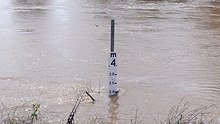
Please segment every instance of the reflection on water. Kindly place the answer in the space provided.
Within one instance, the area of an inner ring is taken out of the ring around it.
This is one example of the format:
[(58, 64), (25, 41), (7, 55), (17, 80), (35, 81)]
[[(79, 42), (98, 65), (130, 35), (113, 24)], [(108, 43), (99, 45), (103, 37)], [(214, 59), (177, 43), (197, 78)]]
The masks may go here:
[(213, 2), (215, 1), (209, 3), (211, 4), (208, 6), (205, 5), (200, 7), (200, 11), (204, 13), (204, 17), (201, 21), (201, 23), (205, 23), (202, 25), (206, 26), (206, 30), (213, 31), (213, 33), (217, 34), (214, 36), (219, 36), (219, 30), (218, 30), (220, 27), (220, 3), (218, 2)]
[[(58, 110), (64, 110), (60, 113), (69, 113), (69, 108), (73, 99), (69, 98), (73, 93), (70, 87), (77, 84), (81, 85), (86, 82), (92, 82), (92, 87), (97, 87), (99, 82), (103, 89), (107, 89), (107, 66), (110, 38), (110, 20), (115, 18), (116, 24), (116, 50), (119, 55), (119, 78), (118, 76), (119, 87), (126, 89), (126, 93), (120, 96), (120, 100), (117, 98), (110, 99), (110, 103), (105, 99), (99, 99), (88, 114), (92, 114), (100, 111), (107, 115), (110, 123), (130, 122), (130, 118), (128, 114), (137, 105), (141, 108), (145, 117), (150, 117), (149, 113), (156, 116), (159, 112), (162, 117), (166, 117), (170, 107), (183, 97), (186, 97), (190, 101), (194, 101), (200, 105), (214, 104), (218, 105), (220, 101), (219, 97), (220, 91), (219, 78), (220, 72), (220, 2), (211, 0), (120, 0), (95, 0), (91, 1), (87, 0), (2, 0), (0, 3), (0, 35), (1, 39), (0, 48), (0, 94), (1, 98), (12, 104), (18, 103), (22, 96), (29, 100), (42, 93), (45, 106), (49, 106)], [(55, 104), (59, 100), (60, 106)], [(214, 114), (220, 116), (219, 111)], [(146, 118), (142, 122), (149, 122)], [(67, 109), (61, 109), (64, 105)]]
[(118, 113), (119, 113), (118, 109), (120, 106), (120, 104), (118, 102), (119, 97), (118, 95), (111, 97), (110, 96), (110, 101), (108, 105), (110, 107), (108, 108), (109, 118), (108, 116), (109, 120), (108, 124), (114, 124), (119, 123), (117, 122), (121, 119), (118, 118)]

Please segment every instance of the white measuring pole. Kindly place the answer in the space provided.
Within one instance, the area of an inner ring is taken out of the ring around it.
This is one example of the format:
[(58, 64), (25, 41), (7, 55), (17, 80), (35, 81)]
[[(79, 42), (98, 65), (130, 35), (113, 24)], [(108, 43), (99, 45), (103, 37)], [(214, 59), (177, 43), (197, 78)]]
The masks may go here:
[(114, 53), (114, 20), (111, 20), (111, 49), (109, 61), (109, 96), (113, 96), (117, 94), (118, 93), (117, 84), (117, 61), (116, 59), (117, 55), (115, 51)]

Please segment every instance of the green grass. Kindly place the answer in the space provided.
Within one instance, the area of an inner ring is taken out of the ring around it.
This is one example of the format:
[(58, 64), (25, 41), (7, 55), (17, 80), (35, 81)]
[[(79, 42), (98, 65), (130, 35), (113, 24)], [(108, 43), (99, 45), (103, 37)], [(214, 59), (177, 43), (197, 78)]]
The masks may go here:
[[(30, 109), (31, 107), (29, 106), (25, 103), (21, 105), (20, 105), (10, 108), (6, 107), (2, 102), (2, 106), (1, 104), (0, 109), (1, 107), (0, 111), (1, 113), (0, 118), (1, 116), (0, 120), (0, 124), (33, 124), (39, 120), (38, 117), (39, 116), (40, 104), (32, 104), (32, 108), (32, 109)], [(41, 117), (42, 119), (42, 116)]]

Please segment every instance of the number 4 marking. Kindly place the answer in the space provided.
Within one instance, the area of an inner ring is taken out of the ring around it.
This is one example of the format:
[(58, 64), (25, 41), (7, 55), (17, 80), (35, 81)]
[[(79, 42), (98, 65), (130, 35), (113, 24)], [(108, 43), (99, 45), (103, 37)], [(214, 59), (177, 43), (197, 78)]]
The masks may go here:
[(112, 60), (111, 65), (116, 66), (116, 63), (114, 58), (113, 61)]

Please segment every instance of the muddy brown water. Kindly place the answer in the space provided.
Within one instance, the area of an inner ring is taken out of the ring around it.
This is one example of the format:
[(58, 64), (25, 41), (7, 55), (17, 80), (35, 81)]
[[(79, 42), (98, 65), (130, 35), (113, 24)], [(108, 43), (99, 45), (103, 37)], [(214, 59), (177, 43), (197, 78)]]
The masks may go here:
[[(171, 107), (183, 98), (190, 102), (190, 106), (194, 108), (213, 104), (219, 107), (220, 99), (220, 1), (216, 0), (91, 0), (1, 0), (0, 6), (0, 99), (5, 106), (12, 108), (26, 103), (30, 105), (34, 103), (40, 103), (43, 120), (49, 123), (65, 123), (69, 113), (74, 105), (76, 96), (82, 90), (90, 88), (94, 91), (92, 94), (97, 101), (93, 104), (88, 98), (84, 98), (76, 114), (76, 121), (79, 123), (88, 123), (97, 118), (101, 121), (111, 124), (120, 123), (128, 123), (135, 117), (135, 113), (138, 107), (138, 121), (145, 123), (154, 123), (153, 119), (160, 120), (164, 120), (167, 116)], [(107, 95), (108, 79), (107, 69), (110, 44), (110, 19), (115, 19), (116, 23), (116, 27), (115, 45), (118, 56), (118, 76), (119, 88), (121, 89), (119, 97), (110, 100)], [(213, 116), (220, 120), (220, 112), (216, 109), (211, 111)]]

